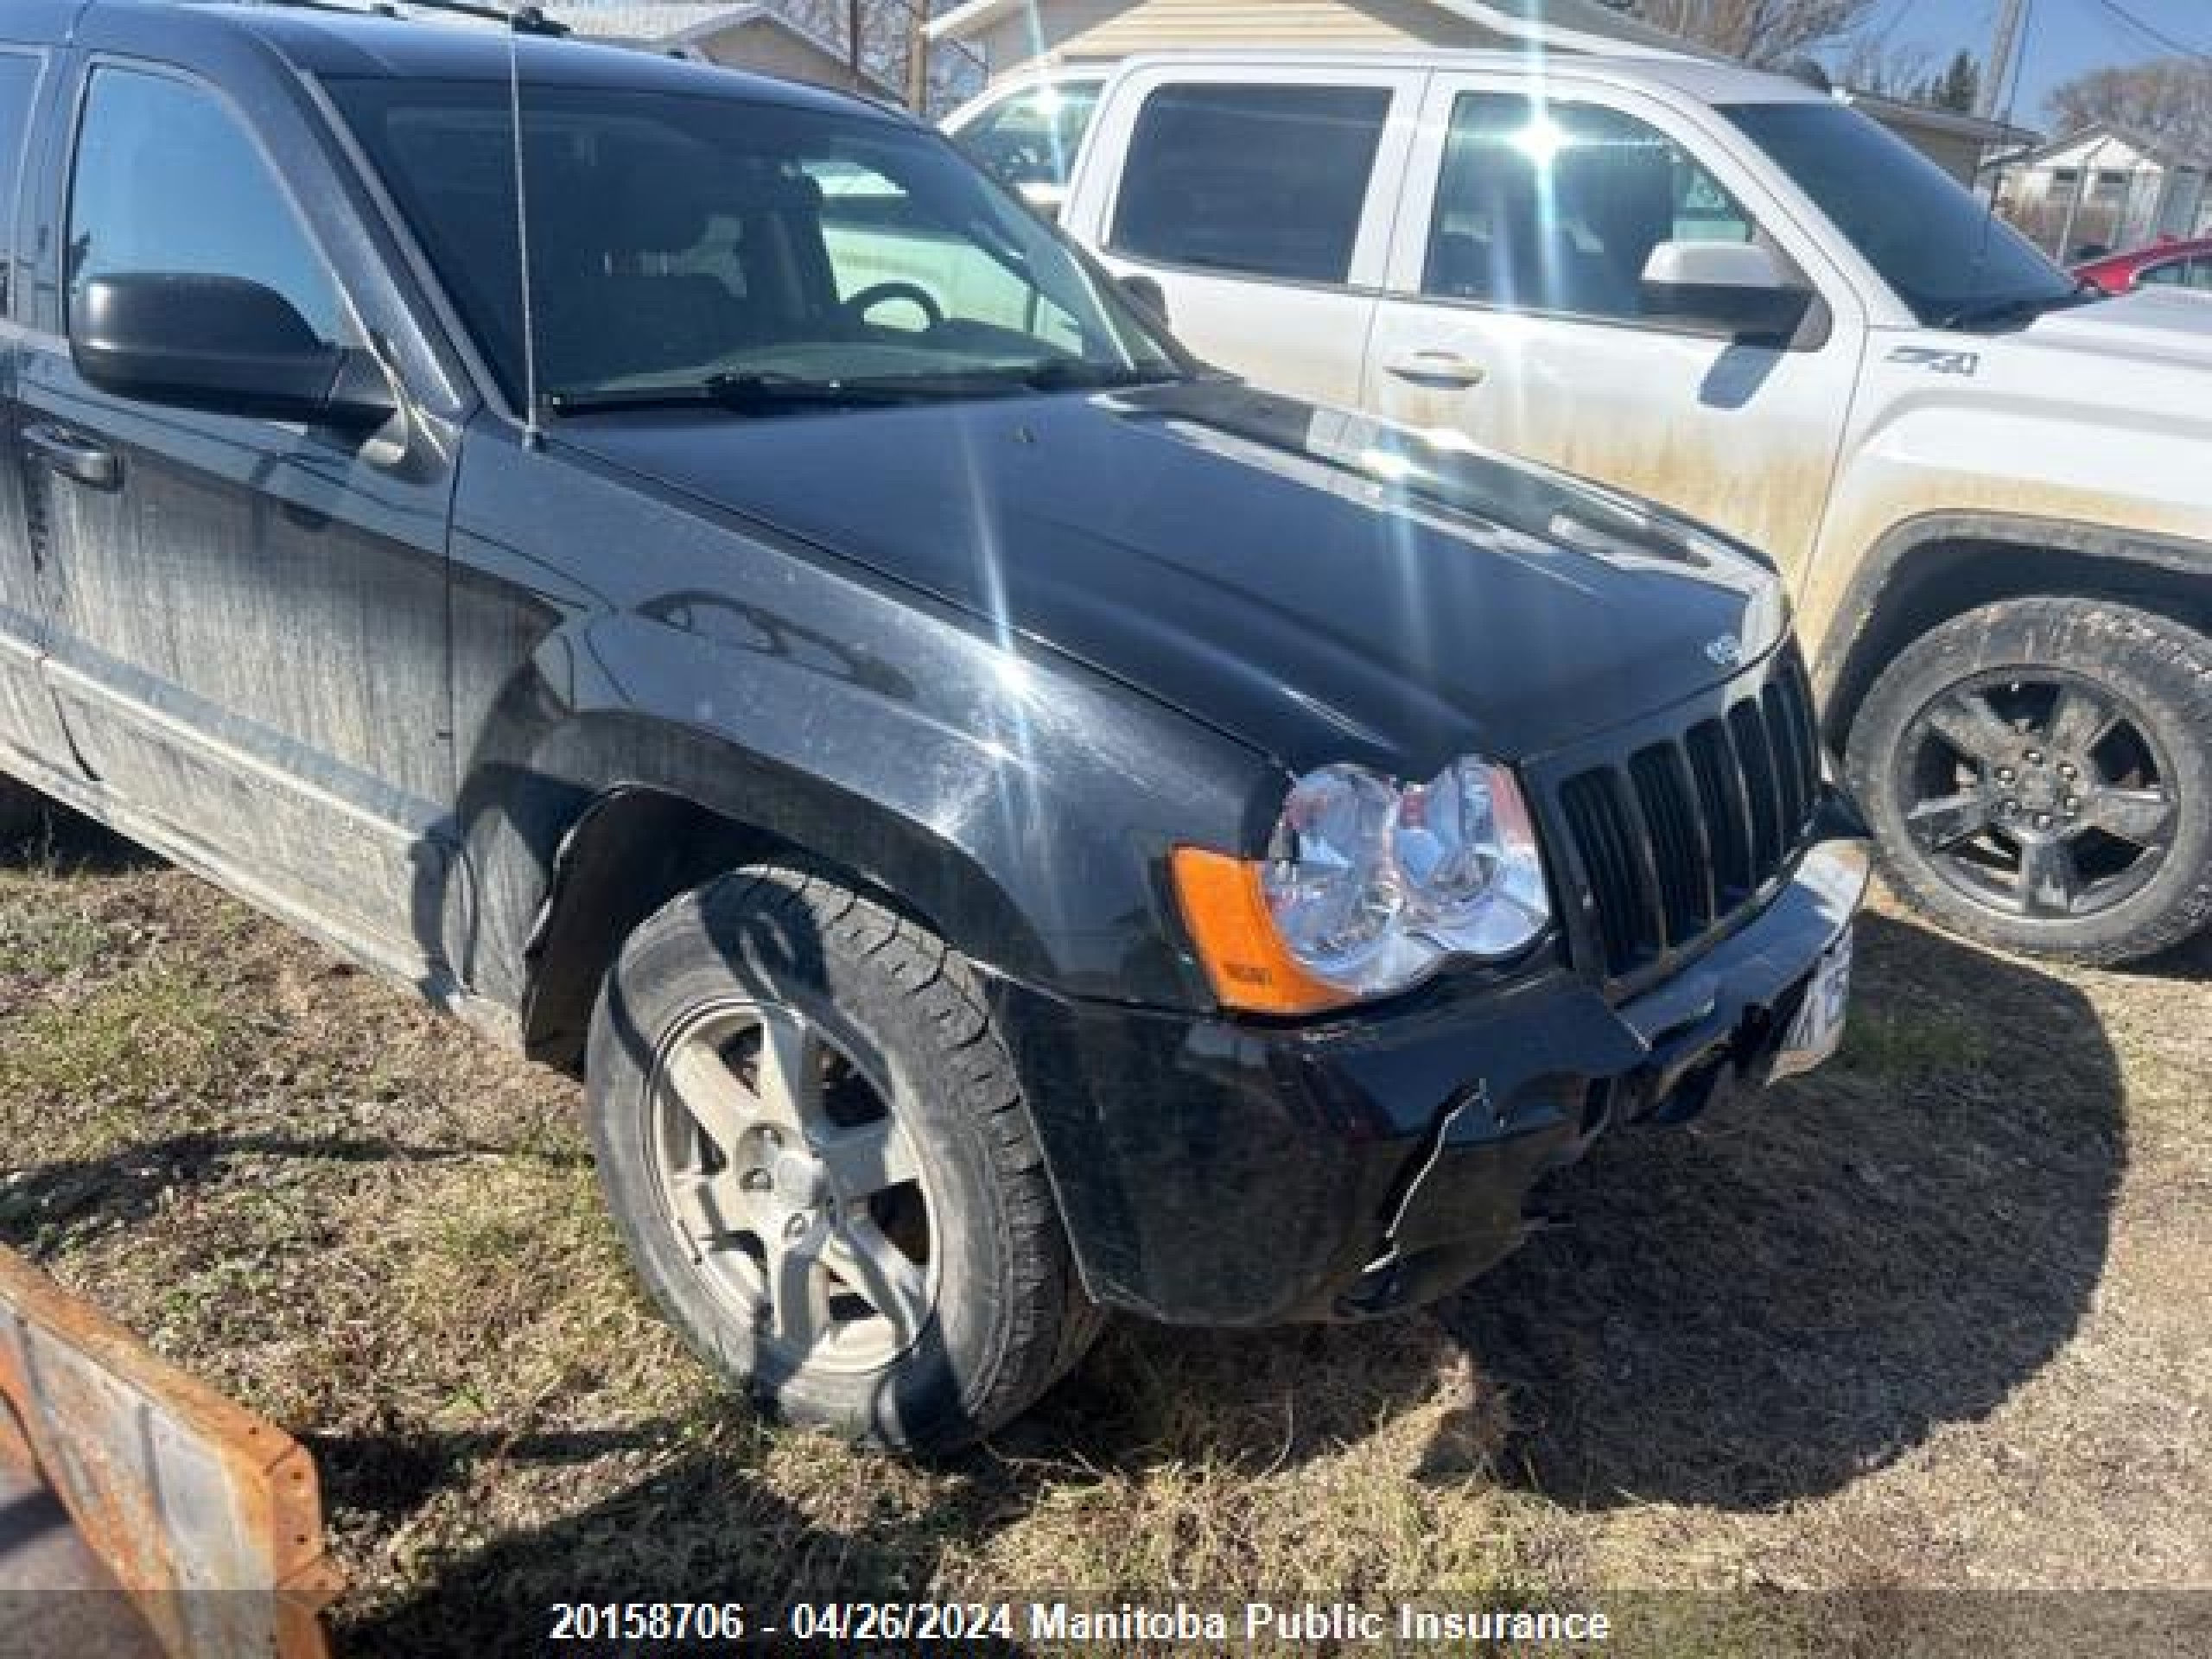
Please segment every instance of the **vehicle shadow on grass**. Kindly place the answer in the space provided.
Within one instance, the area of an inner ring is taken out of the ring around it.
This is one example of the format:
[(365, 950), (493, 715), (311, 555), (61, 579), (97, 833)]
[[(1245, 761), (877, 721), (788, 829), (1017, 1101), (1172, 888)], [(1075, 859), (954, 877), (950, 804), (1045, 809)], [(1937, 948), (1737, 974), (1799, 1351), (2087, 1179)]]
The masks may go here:
[(1576, 1225), (1542, 1238), (1436, 1314), (1505, 1398), (1512, 1428), (1492, 1465), (1496, 1478), (1571, 1506), (1602, 1508), (1659, 1500), (1751, 1511), (1827, 1493), (1902, 1455), (1943, 1424), (1982, 1418), (2051, 1359), (2081, 1325), (2101, 1275), (2126, 1147), (2120, 1068), (2095, 1011), (2081, 993), (2052, 976), (1900, 922), (1871, 915), (1864, 921), (1854, 1032), (1838, 1063), (1764, 1102), (1743, 1103), (1682, 1132), (1618, 1134), (1558, 1185)]
[[(707, 1446), (669, 1457), (670, 1447), (698, 1438), (698, 1425), (651, 1424), (627, 1430), (545, 1436), (415, 1434), (310, 1438), (332, 1514), (364, 1508), (403, 1516), (432, 1491), (465, 1483), (467, 1466), (488, 1457), (531, 1467), (537, 1478), (557, 1478), (558, 1467), (619, 1455), (666, 1461), (654, 1473), (541, 1525), (502, 1535), (436, 1568), (404, 1597), (364, 1612), (340, 1605), (333, 1620), (334, 1648), (343, 1659), (489, 1659), (562, 1650), (550, 1643), (555, 1605), (664, 1602), (744, 1610), (747, 1650), (782, 1650), (762, 1630), (793, 1604), (928, 1599), (942, 1531), (958, 1522), (898, 1511), (846, 1529), (818, 1523), (767, 1487), (758, 1465), (759, 1426), (734, 1417), (728, 1426), (706, 1432)], [(702, 1640), (580, 1640), (574, 1646), (593, 1653), (732, 1652), (741, 1644), (710, 1637)]]
[[(301, 1160), (313, 1163), (373, 1165), (454, 1162), (488, 1156), (515, 1157), (513, 1146), (470, 1141), (450, 1145), (412, 1145), (384, 1136), (301, 1136), (207, 1132), (185, 1134), (130, 1145), (105, 1156), (50, 1161), (6, 1172), (0, 1180), (0, 1242), (40, 1258), (65, 1239), (144, 1220), (183, 1187), (215, 1184), (235, 1176), (236, 1166), (257, 1160)], [(542, 1160), (578, 1161), (558, 1154), (537, 1154)]]

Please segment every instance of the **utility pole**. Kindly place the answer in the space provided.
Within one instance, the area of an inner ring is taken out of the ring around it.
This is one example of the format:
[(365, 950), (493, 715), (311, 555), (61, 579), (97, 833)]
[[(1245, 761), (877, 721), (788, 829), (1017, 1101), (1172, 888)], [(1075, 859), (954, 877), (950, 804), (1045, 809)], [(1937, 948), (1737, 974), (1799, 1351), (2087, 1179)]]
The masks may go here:
[(864, 69), (865, 54), (863, 34), (864, 0), (848, 0), (847, 10), (849, 79), (852, 90), (861, 92), (865, 90)]
[(2002, 106), (2006, 99), (2015, 60), (2022, 46), (2021, 35), (2029, 0), (2004, 0), (1999, 12), (1992, 52), (1980, 89), (1977, 113), (1986, 118), (1997, 118), (2010, 112)]

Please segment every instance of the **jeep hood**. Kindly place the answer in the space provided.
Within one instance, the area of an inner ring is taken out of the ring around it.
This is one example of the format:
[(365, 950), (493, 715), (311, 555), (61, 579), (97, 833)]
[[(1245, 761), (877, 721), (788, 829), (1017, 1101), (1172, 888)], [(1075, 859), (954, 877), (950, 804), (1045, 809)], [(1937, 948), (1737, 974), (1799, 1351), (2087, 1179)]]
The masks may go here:
[(1212, 380), (1110, 394), (1072, 394), (766, 418), (696, 411), (575, 417), (556, 427), (555, 439), (712, 508), (864, 566), (1024, 639), (1048, 645), (1237, 738), (1294, 770), (1348, 759), (1416, 776), (1459, 752), (1525, 758), (1648, 713), (1726, 677), (1780, 642), (1784, 609), (1778, 582), (1745, 550), (1644, 505), (1484, 454), (1431, 444), (1398, 428)]

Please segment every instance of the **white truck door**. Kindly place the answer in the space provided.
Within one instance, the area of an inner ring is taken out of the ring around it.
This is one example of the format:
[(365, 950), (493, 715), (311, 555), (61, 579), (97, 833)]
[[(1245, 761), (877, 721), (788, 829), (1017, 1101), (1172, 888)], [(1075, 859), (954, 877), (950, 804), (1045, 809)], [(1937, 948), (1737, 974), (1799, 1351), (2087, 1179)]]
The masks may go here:
[[(1412, 156), (1383, 296), (1372, 332), (1363, 400), (1369, 409), (1419, 428), (1443, 429), (1655, 499), (1751, 542), (1799, 575), (1817, 535), (1859, 365), (1866, 321), (1855, 293), (1722, 144), (1662, 102), (1630, 90), (1554, 79), (1536, 97), (1523, 77), (1445, 73), (1433, 78)], [(1748, 344), (1713, 327), (1654, 315), (1641, 280), (1654, 248), (1667, 242), (1758, 242), (1810, 283), (1818, 297), (1811, 326), (1789, 344)]]
[(1158, 285), (1173, 334), (1203, 359), (1314, 401), (1352, 405), (1361, 395), (1366, 345), (1425, 77), (1418, 70), (1224, 65), (1185, 69), (1166, 65), (1135, 67), (1109, 91), (1073, 180), (1065, 225), (1121, 276), (1141, 275)]

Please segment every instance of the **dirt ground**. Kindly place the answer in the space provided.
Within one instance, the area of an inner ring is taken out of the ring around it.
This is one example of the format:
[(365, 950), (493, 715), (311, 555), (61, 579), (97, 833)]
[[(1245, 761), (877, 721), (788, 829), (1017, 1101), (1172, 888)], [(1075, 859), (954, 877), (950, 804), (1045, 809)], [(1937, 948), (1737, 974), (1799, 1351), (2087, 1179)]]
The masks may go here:
[(2212, 1650), (2212, 946), (2133, 974), (2056, 974), (1945, 940), (1885, 907), (1864, 924), (1861, 990), (1845, 1057), (1823, 1075), (1686, 1129), (1618, 1134), (1568, 1181), (1573, 1224), (1541, 1236), (1500, 1271), (1433, 1312), (1382, 1326), (1226, 1337), (1121, 1325), (1045, 1407), (987, 1449), (927, 1470), (766, 1425), (718, 1395), (632, 1289), (599, 1203), (569, 1080), (520, 1063), (188, 877), (86, 829), (0, 876), (0, 1235), (180, 1361), (299, 1434), (321, 1466), (334, 1549), (353, 1585), (333, 1619), (342, 1654), (417, 1656), (539, 1652), (556, 1601), (1068, 1597), (1085, 1605), (1273, 1599), (1608, 1609), (1620, 1653), (1832, 1653)]

